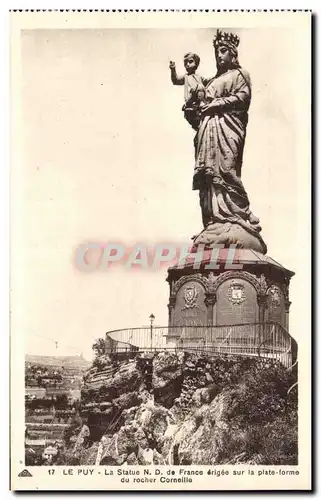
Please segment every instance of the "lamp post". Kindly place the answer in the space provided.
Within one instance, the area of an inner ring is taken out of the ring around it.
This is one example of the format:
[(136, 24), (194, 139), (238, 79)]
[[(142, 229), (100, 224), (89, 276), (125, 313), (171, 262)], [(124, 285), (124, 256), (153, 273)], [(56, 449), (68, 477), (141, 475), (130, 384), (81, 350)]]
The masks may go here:
[(152, 350), (153, 334), (153, 324), (155, 317), (152, 313), (149, 317), (150, 321), (150, 340), (151, 350)]

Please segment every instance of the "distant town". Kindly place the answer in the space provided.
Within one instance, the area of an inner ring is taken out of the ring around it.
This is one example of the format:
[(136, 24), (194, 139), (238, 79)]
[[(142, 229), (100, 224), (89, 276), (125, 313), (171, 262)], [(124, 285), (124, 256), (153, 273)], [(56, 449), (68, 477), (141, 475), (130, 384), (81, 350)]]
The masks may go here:
[(54, 356), (26, 355), (25, 362), (25, 431), (26, 465), (40, 465), (50, 463), (54, 455), (57, 454), (62, 443), (65, 430), (77, 416), (79, 405), (84, 372), (89, 368), (90, 364), (82, 355), (76, 356)]

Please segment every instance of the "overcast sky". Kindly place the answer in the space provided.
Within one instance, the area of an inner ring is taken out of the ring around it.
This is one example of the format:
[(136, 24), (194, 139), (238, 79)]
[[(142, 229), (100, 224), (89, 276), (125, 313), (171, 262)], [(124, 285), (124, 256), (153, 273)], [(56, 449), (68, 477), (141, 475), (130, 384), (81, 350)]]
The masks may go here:
[[(156, 316), (155, 325), (167, 325), (168, 287), (165, 268), (157, 271), (129, 271), (118, 267), (104, 272), (83, 273), (74, 266), (75, 248), (84, 241), (123, 242), (130, 247), (137, 242), (149, 243), (187, 241), (202, 228), (197, 192), (192, 191), (193, 159), (193, 130), (182, 117), (183, 88), (171, 85), (168, 65), (170, 60), (176, 60), (178, 70), (183, 70), (182, 56), (188, 51), (196, 51), (201, 57), (199, 72), (207, 76), (216, 74), (211, 40), (216, 29), (174, 30), (152, 29), (68, 30), (29, 30), (22, 33), (22, 70), (21, 81), (23, 124), (23, 164), (20, 171), (21, 189), (15, 213), (19, 230), (15, 242), (19, 249), (17, 294), (12, 306), (18, 318), (17, 327), (27, 335), (26, 352), (38, 354), (74, 354), (81, 352), (90, 358), (92, 341), (111, 329), (148, 325), (150, 313)], [(309, 132), (301, 127), (301, 98), (306, 79), (299, 62), (306, 58), (296, 31), (289, 29), (254, 29), (233, 30), (241, 36), (239, 55), (240, 64), (250, 72), (253, 89), (242, 176), (254, 213), (260, 218), (263, 228), (262, 235), (268, 245), (268, 255), (296, 273), (291, 284), (290, 333), (297, 338), (305, 334), (300, 312), (306, 279), (307, 218), (307, 203), (302, 179), (307, 178), (309, 166), (299, 161), (298, 148)], [(41, 339), (37, 334), (59, 341), (59, 349), (51, 342)]]

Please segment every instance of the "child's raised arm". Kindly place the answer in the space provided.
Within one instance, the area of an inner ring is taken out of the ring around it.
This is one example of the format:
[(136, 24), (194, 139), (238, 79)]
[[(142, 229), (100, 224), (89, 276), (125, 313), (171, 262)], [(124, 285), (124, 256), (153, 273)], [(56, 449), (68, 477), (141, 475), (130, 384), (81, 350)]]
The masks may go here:
[(184, 85), (185, 79), (185, 77), (183, 76), (178, 76), (176, 70), (176, 66), (175, 62), (171, 61), (170, 62), (169, 66), (171, 73), (171, 80), (174, 85)]

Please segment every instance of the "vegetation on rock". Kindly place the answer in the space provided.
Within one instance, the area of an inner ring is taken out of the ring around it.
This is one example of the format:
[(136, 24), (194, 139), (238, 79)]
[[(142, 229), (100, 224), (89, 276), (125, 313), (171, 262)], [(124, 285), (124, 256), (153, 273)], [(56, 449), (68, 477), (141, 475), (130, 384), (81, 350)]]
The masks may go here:
[[(100, 355), (96, 356), (94, 366), (86, 374), (81, 403), (81, 422), (74, 423), (66, 432), (66, 449), (60, 456), (60, 463), (90, 465), (95, 464), (120, 465), (124, 463), (141, 464), (183, 464), (214, 465), (243, 463), (269, 465), (297, 465), (297, 390), (287, 393), (296, 378), (280, 364), (254, 357), (230, 356), (212, 356), (196, 353), (175, 353), (161, 352), (154, 355), (139, 355), (135, 358), (119, 362), (103, 356), (102, 369), (98, 369)], [(89, 427), (89, 437), (77, 451), (74, 444), (84, 424)]]

